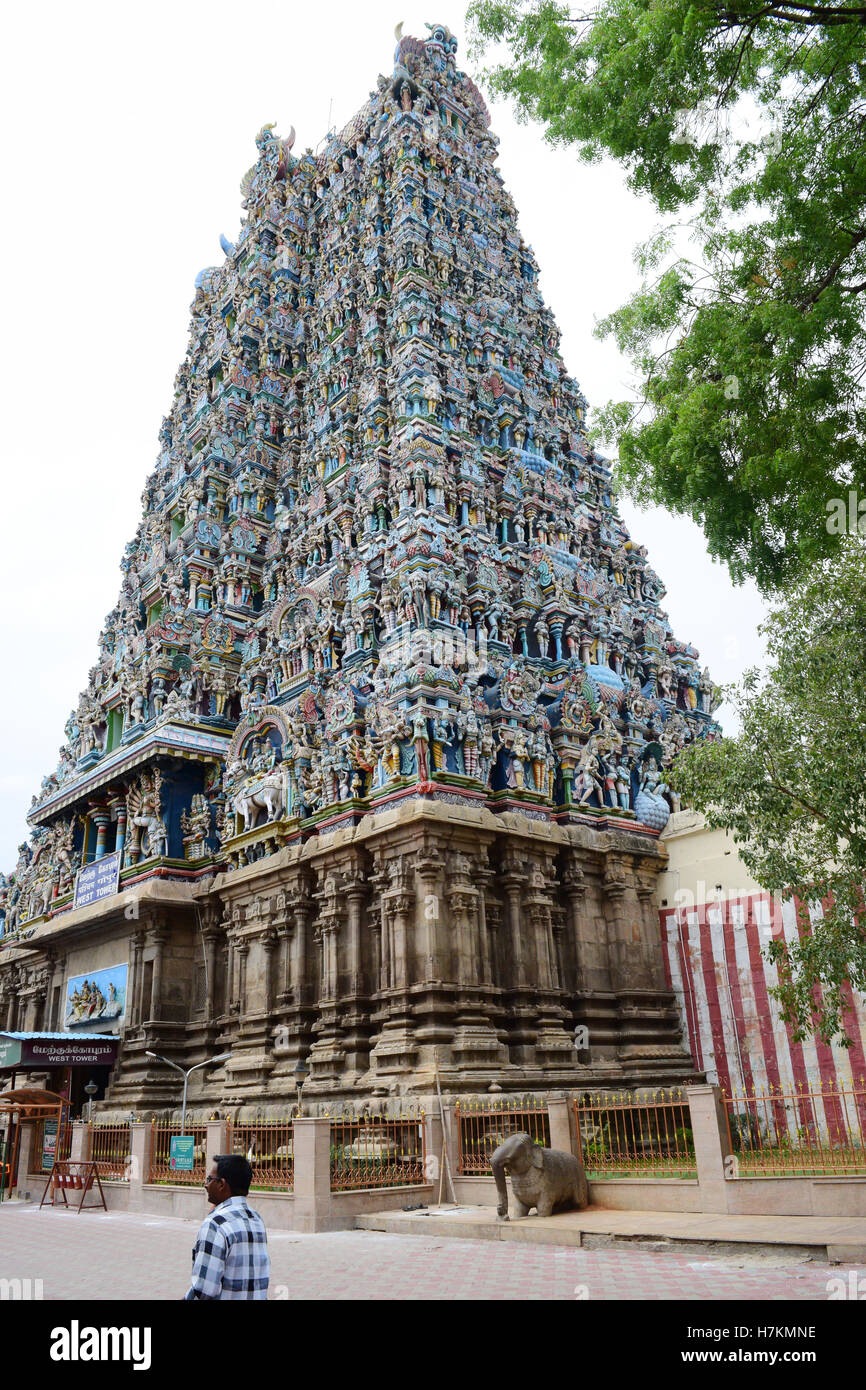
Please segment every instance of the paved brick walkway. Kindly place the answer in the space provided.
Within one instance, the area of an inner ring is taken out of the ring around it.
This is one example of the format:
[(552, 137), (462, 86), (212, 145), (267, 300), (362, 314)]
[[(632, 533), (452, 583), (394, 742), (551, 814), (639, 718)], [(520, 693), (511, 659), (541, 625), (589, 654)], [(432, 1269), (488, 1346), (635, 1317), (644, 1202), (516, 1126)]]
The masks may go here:
[[(721, 1257), (628, 1250), (590, 1250), (354, 1231), (310, 1236), (273, 1231), (269, 1238), (272, 1263), (271, 1297), (315, 1300), (530, 1299), (827, 1300), (829, 1279), (848, 1279), (848, 1267), (813, 1263), (780, 1263), (782, 1258), (751, 1255)], [(30, 1205), (0, 1207), (0, 1278), (42, 1279), (44, 1299), (178, 1299), (187, 1288), (191, 1249), (198, 1223), (141, 1215), (40, 1211)]]

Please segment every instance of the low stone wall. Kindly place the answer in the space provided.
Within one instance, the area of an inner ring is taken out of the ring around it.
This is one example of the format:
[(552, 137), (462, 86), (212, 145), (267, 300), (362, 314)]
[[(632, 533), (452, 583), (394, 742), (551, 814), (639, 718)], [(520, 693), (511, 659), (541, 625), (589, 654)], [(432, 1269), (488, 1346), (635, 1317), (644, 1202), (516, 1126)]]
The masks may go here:
[[(839, 1217), (866, 1216), (866, 1177), (731, 1177), (726, 1130), (717, 1087), (701, 1086), (687, 1088), (698, 1180), (650, 1177), (618, 1178), (589, 1182), (590, 1202), (595, 1207), (666, 1212)], [(398, 1210), (454, 1200), (461, 1206), (496, 1206), (497, 1193), (491, 1176), (459, 1176), (456, 1119), (445, 1107), (445, 1150), (440, 1115), (427, 1114), (425, 1147), (430, 1181), (418, 1185), (331, 1191), (331, 1119), (319, 1116), (294, 1120), (293, 1158), (294, 1190), (290, 1193), (252, 1191), (250, 1200), (271, 1228), (309, 1232), (351, 1229), (360, 1214)], [(102, 1182), (109, 1209), (201, 1220), (207, 1211), (203, 1186), (150, 1183), (150, 1125), (135, 1122), (130, 1129), (129, 1182)], [(556, 1097), (548, 1102), (550, 1146), (578, 1152), (573, 1108), (567, 1101)], [(32, 1158), (31, 1126), (23, 1126), (17, 1195), (39, 1201), (45, 1186), (45, 1175), (25, 1174)], [(228, 1147), (225, 1121), (209, 1121), (207, 1128), (207, 1163)], [(75, 1123), (71, 1157), (83, 1158), (87, 1150), (87, 1125)], [(446, 1150), (447, 1168), (440, 1181), (440, 1163)]]

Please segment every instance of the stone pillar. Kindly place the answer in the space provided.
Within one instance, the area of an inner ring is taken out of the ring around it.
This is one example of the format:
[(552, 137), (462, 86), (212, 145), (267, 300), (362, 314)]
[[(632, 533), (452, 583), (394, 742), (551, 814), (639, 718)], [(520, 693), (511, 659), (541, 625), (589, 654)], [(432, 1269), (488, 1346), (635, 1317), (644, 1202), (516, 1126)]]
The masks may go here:
[(39, 1005), (39, 999), (36, 995), (31, 993), (24, 998), (24, 1019), (22, 1031), (29, 1032), (35, 1031), (36, 1021)]
[[(168, 937), (167, 931), (161, 925), (151, 928), (150, 938), (155, 950), (153, 961), (153, 969), (149, 1019), (157, 1022), (162, 1017), (161, 1010), (163, 965), (164, 947)], [(147, 1007), (148, 1001), (143, 1001), (143, 1005)]]
[(664, 968), (664, 956), (660, 936), (659, 916), (656, 896), (659, 869), (663, 866), (659, 859), (647, 859), (636, 861), (635, 889), (638, 906), (640, 934), (646, 960), (646, 967), (651, 988), (664, 992), (668, 991)]
[(269, 1015), (274, 1005), (274, 984), (273, 980), (274, 968), (274, 956), (278, 943), (276, 933), (272, 930), (268, 930), (261, 936), (261, 956), (264, 975), (264, 1003), (265, 1011)]
[(366, 994), (368, 981), (363, 950), (362, 930), (368, 893), (366, 877), (361, 864), (352, 864), (351, 873), (344, 880), (342, 891), (346, 901), (346, 956), (343, 976), (344, 986), (343, 996), (338, 1004), (342, 1023), (341, 1045), (344, 1051), (346, 1069), (359, 1075), (368, 1067), (370, 1025)]
[(248, 1011), (247, 988), (247, 965), (249, 950), (249, 941), (244, 938), (237, 938), (234, 943), (235, 977), (235, 997), (239, 1006), (239, 1013), (241, 1017)]
[(293, 1125), (294, 1209), (294, 1229), (309, 1233), (328, 1229), (331, 1204), (330, 1175), (330, 1117), (295, 1118)]
[[(458, 1119), (453, 1106), (445, 1101), (442, 1108), (449, 1171), (452, 1183), (456, 1183), (458, 1176), (458, 1134), (457, 1129)], [(449, 1180), (446, 1174), (443, 1184), (443, 1202), (452, 1201), (452, 1195), (449, 1191)], [(441, 1148), (437, 1152), (441, 1160)], [(438, 1119), (438, 1098), (436, 1108)]]
[(547, 1104), (550, 1135), (550, 1148), (570, 1152), (574, 1151), (570, 1113), (572, 1106), (568, 1099), (548, 1097)]
[[(437, 1106), (435, 1110), (425, 1113), (424, 1120), (425, 1165), (425, 1176), (432, 1184), (433, 1189), (430, 1201), (434, 1204), (438, 1203), (439, 1197), (441, 1167), (443, 1160), (443, 1129)], [(446, 1177), (442, 1183), (443, 1201), (447, 1201), (451, 1197)]]
[(502, 886), (504, 894), (504, 934), (509, 944), (510, 965), (505, 981), (505, 1001), (508, 1007), (508, 1044), (510, 1061), (518, 1065), (535, 1065), (535, 1055), (537, 1004), (537, 991), (530, 981), (530, 967), (527, 958), (531, 945), (523, 912), (522, 894), (528, 877), (526, 858), (515, 848), (508, 848), (504, 855), (498, 881)]
[(729, 1144), (727, 1126), (719, 1088), (714, 1085), (688, 1086), (686, 1092), (691, 1118), (702, 1210), (708, 1212), (726, 1212), (728, 1208), (728, 1194), (726, 1184), (726, 1162)]
[(617, 993), (644, 985), (641, 959), (634, 959), (634, 943), (628, 940), (629, 935), (626, 923), (626, 878), (623, 863), (611, 854), (605, 866), (603, 885), (608, 936), (612, 969), (612, 987)]
[(24, 1121), (20, 1123), (18, 1154), (18, 1177), (14, 1195), (20, 1200), (28, 1200), (35, 1189), (38, 1178), (31, 1179), (29, 1172), (31, 1165), (36, 1127), (33, 1121)]
[(362, 994), (364, 986), (361, 945), (361, 926), (363, 907), (366, 896), (366, 886), (361, 878), (350, 881), (345, 891), (348, 904), (347, 948), (347, 977), (348, 990), (351, 995)]
[(448, 934), (453, 944), (457, 985), (451, 1049), (454, 1063), (463, 1071), (478, 1067), (484, 1080), (509, 1062), (507, 1050), (500, 1042), (490, 1017), (490, 991), (481, 985), (484, 976), (482, 934), (487, 928), (480, 904), (484, 893), (475, 886), (473, 860), (461, 853), (452, 853), (445, 897), (448, 909)]
[(525, 881), (525, 872), (521, 872), (510, 866), (500, 878), (505, 894), (505, 906), (506, 928), (511, 948), (511, 984), (517, 989), (525, 984), (524, 946), (523, 939), (520, 906), (521, 886)]
[(150, 1181), (151, 1155), (153, 1129), (151, 1123), (136, 1121), (130, 1124), (129, 1200), (128, 1210), (141, 1210), (144, 1202), (144, 1185)]
[(391, 927), (391, 984), (394, 989), (404, 990), (410, 982), (409, 969), (409, 951), (408, 928), (411, 915), (415, 906), (414, 894), (399, 890), (388, 898)]
[(226, 1120), (209, 1120), (207, 1124), (206, 1145), (206, 1173), (210, 1169), (217, 1156), (229, 1153)]
[(89, 1156), (90, 1126), (87, 1121), (75, 1120), (72, 1124), (72, 1133), (70, 1155), (70, 1160), (87, 1160)]
[(304, 1002), (304, 988), (308, 966), (307, 960), (310, 918), (313, 910), (313, 904), (305, 893), (298, 892), (292, 902), (295, 929), (294, 938), (294, 951), (292, 965), (292, 985), (295, 995), (296, 1005)]
[(493, 876), (492, 871), (476, 860), (473, 865), (473, 878), (478, 886), (478, 900), (477, 904), (481, 959), (481, 980), (484, 985), (493, 985), (493, 968), (487, 916), (487, 888)]
[(370, 1056), (378, 1074), (412, 1070), (416, 1062), (418, 1051), (410, 988), (414, 981), (412, 977), (412, 950), (414, 946), (416, 907), (416, 897), (407, 868), (394, 865), (391, 886), (383, 896), (383, 945), (388, 954), (383, 973), (387, 981), (385, 987), (388, 1015)]
[(142, 957), (146, 936), (143, 931), (138, 931), (130, 939), (131, 964), (130, 995), (131, 999), (130, 1024), (135, 1025), (140, 1025), (142, 1021), (142, 1001), (141, 997), (143, 969)]
[(214, 1019), (216, 1012), (216, 981), (217, 955), (219, 940), (219, 930), (214, 926), (205, 929), (203, 945), (206, 976), (205, 1018), (208, 1023)]
[(228, 1016), (238, 1011), (235, 1007), (237, 1000), (235, 989), (235, 944), (233, 936), (228, 936), (226, 942), (225, 1011)]

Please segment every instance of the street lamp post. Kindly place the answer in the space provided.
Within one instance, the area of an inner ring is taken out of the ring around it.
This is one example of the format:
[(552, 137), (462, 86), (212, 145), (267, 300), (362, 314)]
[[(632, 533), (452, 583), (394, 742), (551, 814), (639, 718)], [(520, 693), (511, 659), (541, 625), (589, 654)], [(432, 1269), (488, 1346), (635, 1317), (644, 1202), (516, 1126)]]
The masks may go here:
[(302, 1117), (302, 1087), (309, 1073), (309, 1069), (301, 1057), (299, 1058), (294, 1070), (294, 1076), (297, 1088), (297, 1114), (298, 1118)]
[(93, 1099), (99, 1087), (91, 1079), (84, 1088), (84, 1090), (88, 1097), (88, 1114), (87, 1119), (89, 1125), (92, 1121), (92, 1111)]
[(169, 1059), (168, 1059), (147, 1049), (147, 1055), (169, 1066), (181, 1074), (184, 1080), (183, 1091), (181, 1127), (181, 1134), (185, 1133), (185, 1120), (187, 1103), (188, 1081), (190, 1075), (196, 1070), (206, 1066), (213, 1065), (229, 1060), (232, 1054), (229, 1052), (210, 1058), (187, 1069), (183, 1068)]

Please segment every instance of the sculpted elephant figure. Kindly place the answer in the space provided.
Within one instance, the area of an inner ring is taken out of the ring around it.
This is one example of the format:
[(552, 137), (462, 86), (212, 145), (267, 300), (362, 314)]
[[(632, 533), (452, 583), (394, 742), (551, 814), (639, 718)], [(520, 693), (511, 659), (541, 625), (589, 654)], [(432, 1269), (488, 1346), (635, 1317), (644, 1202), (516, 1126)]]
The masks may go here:
[(517, 1217), (525, 1217), (534, 1206), (539, 1216), (550, 1216), (556, 1207), (584, 1208), (588, 1203), (587, 1181), (581, 1164), (573, 1155), (564, 1151), (538, 1147), (527, 1133), (518, 1133), (507, 1138), (492, 1154), (491, 1165), (499, 1199), (497, 1215), (508, 1221), (508, 1196), (505, 1178), (509, 1174)]

